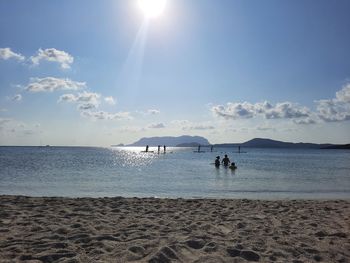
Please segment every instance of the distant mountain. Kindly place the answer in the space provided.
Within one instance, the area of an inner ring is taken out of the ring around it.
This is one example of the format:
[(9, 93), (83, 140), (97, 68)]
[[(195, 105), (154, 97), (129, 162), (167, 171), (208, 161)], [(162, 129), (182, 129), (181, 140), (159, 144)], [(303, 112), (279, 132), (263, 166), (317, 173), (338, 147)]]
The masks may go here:
[[(339, 145), (325, 144), (303, 143), (296, 143), (286, 142), (269, 139), (260, 138), (256, 138), (243, 143), (233, 143), (221, 144), (217, 144), (214, 146), (225, 147), (238, 147), (238, 146), (250, 148), (301, 148), (322, 149), (336, 149), (333, 147), (337, 147), (337, 149), (345, 149), (347, 145)], [(338, 148), (340, 147), (345, 147), (343, 148)]]
[(323, 149), (350, 149), (350, 144), (346, 144), (344, 145), (333, 145), (326, 147), (321, 148)]
[(142, 138), (132, 144), (128, 145), (129, 146), (143, 146), (147, 145), (152, 146), (164, 145), (169, 146), (176, 146), (184, 144), (192, 144), (194, 143), (202, 145), (210, 145), (209, 141), (205, 138), (200, 136), (193, 136), (183, 135), (185, 136), (174, 137), (168, 136), (160, 137), (156, 137)]
[(115, 145), (110, 145), (113, 147), (121, 147), (126, 146), (122, 143)]
[(323, 144), (303, 143), (295, 143), (279, 141), (268, 139), (258, 138), (256, 138), (246, 142), (241, 146), (247, 147), (266, 148), (316, 148), (316, 149), (330, 146), (330, 144)]
[[(262, 138), (255, 138), (243, 143), (235, 143), (215, 144), (216, 147), (236, 147), (240, 146), (243, 148), (289, 148), (300, 149), (304, 148), (313, 149), (350, 149), (350, 144), (341, 145), (331, 144), (300, 143), (296, 143), (279, 141), (270, 139)], [(156, 146), (160, 145), (184, 147), (196, 147), (200, 145), (210, 145), (210, 142), (206, 138), (199, 136), (191, 136), (183, 135), (185, 136), (173, 137), (169, 136), (163, 137), (156, 137), (142, 138), (134, 143), (127, 146)]]

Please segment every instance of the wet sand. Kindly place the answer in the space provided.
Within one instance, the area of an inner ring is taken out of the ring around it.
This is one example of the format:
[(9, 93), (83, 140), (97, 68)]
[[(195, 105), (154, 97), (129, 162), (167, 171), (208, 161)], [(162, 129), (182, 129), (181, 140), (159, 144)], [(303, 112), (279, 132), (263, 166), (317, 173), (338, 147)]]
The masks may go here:
[(35, 198), (16, 196), (0, 196), (0, 262), (167, 262), (247, 262), (251, 261), (272, 262), (350, 262), (350, 201), (335, 200), (329, 201), (308, 201), (304, 200), (288, 201), (233, 200), (221, 199), (200, 199), (108, 198)]

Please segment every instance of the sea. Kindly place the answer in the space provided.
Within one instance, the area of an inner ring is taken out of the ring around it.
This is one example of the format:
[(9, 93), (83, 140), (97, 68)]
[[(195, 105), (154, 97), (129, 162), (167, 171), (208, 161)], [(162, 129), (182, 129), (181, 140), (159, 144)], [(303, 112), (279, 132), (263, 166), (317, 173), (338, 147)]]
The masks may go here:
[[(0, 147), (0, 195), (51, 196), (78, 197), (113, 197), (117, 196), (128, 197), (183, 198), (205, 198), (284, 199), (350, 199), (350, 150), (295, 149), (266, 149), (244, 148), (241, 153), (237, 153), (237, 148), (216, 148), (212, 151), (208, 148), (202, 147), (200, 152), (195, 148), (168, 147), (165, 154), (162, 148), (159, 154), (156, 147), (150, 147), (151, 152), (145, 153), (143, 147), (51, 147)], [(222, 166), (217, 169), (213, 164), (217, 155), (222, 158), (225, 154), (237, 164), (237, 169), (233, 170)]]

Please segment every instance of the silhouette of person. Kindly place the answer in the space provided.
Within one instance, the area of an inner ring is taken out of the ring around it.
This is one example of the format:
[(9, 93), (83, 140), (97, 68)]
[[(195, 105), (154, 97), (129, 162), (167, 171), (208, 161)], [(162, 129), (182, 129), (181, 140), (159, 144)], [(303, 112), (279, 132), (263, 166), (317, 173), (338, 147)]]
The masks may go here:
[(163, 146), (164, 150), (164, 153), (166, 153), (166, 145)]
[(150, 146), (146, 145), (146, 152), (148, 152), (149, 147)]
[(198, 152), (200, 152), (200, 150), (201, 146), (199, 144), (198, 146)]
[(238, 146), (238, 151), (240, 154), (240, 148), (242, 147)]
[(237, 169), (237, 167), (235, 163), (236, 162), (232, 162), (230, 166), (229, 167), (229, 168), (235, 170), (233, 169)]
[(225, 165), (223, 166), (229, 166), (230, 165), (230, 161), (227, 155), (225, 153), (225, 157), (222, 159), (222, 163)]
[(215, 166), (218, 167), (220, 166), (220, 156), (217, 156), (215, 162)]
[(158, 145), (158, 155), (160, 152), (160, 147), (162, 146)]

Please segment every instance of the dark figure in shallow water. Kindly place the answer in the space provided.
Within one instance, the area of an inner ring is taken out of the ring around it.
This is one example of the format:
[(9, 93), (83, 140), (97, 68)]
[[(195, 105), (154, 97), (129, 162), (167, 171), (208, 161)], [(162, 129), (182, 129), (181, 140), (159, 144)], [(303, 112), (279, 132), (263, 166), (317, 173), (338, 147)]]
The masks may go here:
[(222, 159), (222, 163), (225, 165), (223, 166), (229, 166), (230, 165), (230, 161), (227, 155), (225, 155), (226, 156)]
[(146, 149), (145, 152), (148, 152), (149, 147), (150, 146), (146, 145)]
[(166, 153), (166, 145), (163, 146), (164, 150), (164, 153)]
[(215, 166), (218, 167), (220, 166), (220, 156), (217, 156), (215, 162)]
[(237, 169), (237, 167), (235, 163), (236, 162), (232, 162), (230, 166), (228, 167), (233, 170)]

